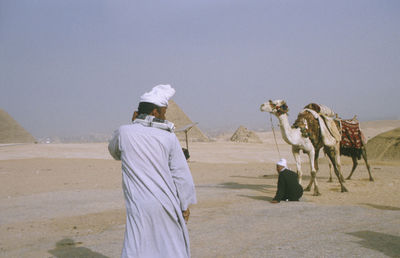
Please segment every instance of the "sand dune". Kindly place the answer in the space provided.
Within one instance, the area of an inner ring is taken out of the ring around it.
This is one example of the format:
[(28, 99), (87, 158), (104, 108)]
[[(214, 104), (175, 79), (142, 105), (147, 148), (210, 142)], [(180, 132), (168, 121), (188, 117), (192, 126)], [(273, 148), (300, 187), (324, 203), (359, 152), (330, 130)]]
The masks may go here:
[(372, 121), (362, 122), (361, 123), (360, 125), (363, 132), (364, 133), (368, 140), (376, 136), (381, 133), (389, 131), (400, 127), (400, 120), (380, 120), (376, 121)]

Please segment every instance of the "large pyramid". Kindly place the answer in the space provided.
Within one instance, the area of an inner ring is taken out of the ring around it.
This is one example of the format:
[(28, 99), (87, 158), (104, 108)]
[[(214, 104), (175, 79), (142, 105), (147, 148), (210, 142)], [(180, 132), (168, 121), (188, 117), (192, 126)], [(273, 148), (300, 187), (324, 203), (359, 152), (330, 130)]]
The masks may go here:
[(33, 143), (35, 142), (35, 138), (28, 132), (16, 121), (6, 112), (4, 110), (0, 109), (0, 143), (4, 144), (5, 143)]
[[(193, 123), (189, 118), (176, 103), (172, 100), (170, 100), (168, 106), (166, 117), (167, 120), (172, 122), (174, 123), (177, 130)], [(188, 137), (189, 141), (201, 141), (199, 142), (209, 141), (208, 137), (195, 125), (195, 126), (188, 131)], [(179, 139), (179, 140), (184, 141), (185, 139), (185, 134), (183, 131), (179, 132), (180, 131), (176, 132), (176, 134)]]
[(376, 160), (385, 161), (400, 161), (400, 128), (396, 128), (398, 129), (391, 130), (387, 132), (382, 133), (369, 140), (366, 146), (367, 150), (368, 158)]

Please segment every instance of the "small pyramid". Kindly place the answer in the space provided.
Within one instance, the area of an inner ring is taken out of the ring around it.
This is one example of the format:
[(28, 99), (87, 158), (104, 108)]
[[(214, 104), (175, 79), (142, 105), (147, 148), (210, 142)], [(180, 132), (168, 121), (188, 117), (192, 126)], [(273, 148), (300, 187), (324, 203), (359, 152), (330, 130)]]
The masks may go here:
[[(168, 107), (166, 115), (166, 119), (171, 122), (175, 124), (175, 128), (179, 130), (179, 129), (184, 127), (193, 123), (190, 119), (182, 110), (173, 100), (169, 100)], [(195, 125), (195, 126), (188, 131), (188, 137), (191, 141), (204, 142), (209, 141), (208, 137)], [(182, 130), (181, 132), (176, 132), (176, 134), (179, 140), (184, 141), (185, 139), (185, 134)]]
[(235, 132), (232, 136), (230, 140), (234, 142), (254, 143), (262, 143), (262, 142), (258, 136), (253, 132), (249, 130), (245, 127), (244, 126), (240, 126)]
[(0, 143), (4, 144), (5, 143), (33, 143), (36, 141), (34, 137), (28, 132), (4, 110), (0, 109)]

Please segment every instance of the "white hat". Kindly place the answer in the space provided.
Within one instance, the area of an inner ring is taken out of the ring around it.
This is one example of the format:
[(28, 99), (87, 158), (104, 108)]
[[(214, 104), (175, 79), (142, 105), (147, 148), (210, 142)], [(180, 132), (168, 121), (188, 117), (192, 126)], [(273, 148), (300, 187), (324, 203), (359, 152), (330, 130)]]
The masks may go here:
[(279, 160), (276, 164), (278, 165), (286, 168), (287, 167), (287, 163), (286, 159), (283, 159), (283, 158)]
[(174, 89), (168, 84), (166, 85), (158, 85), (152, 88), (151, 92), (147, 92), (140, 97), (140, 102), (145, 102), (152, 103), (156, 105), (161, 107), (165, 107), (168, 106), (168, 101), (175, 93), (175, 89)]

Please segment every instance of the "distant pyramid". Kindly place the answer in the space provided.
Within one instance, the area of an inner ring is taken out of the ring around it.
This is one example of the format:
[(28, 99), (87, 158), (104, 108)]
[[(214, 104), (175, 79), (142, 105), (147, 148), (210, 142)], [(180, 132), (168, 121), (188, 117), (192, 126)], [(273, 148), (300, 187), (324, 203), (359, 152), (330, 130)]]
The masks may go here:
[[(175, 125), (176, 129), (179, 129), (193, 123), (190, 119), (182, 110), (173, 100), (169, 100), (167, 112), (166, 117), (167, 120), (173, 122)], [(195, 125), (195, 126), (188, 131), (188, 139), (191, 141), (199, 141), (203, 142), (205, 141), (209, 141), (208, 137)], [(179, 139), (180, 140), (184, 141), (185, 139), (185, 133), (183, 132), (176, 132), (176, 134)]]
[(0, 109), (0, 143), (33, 143), (36, 141), (34, 137), (28, 132), (16, 121), (6, 112), (4, 110)]
[(258, 136), (253, 132), (249, 130), (243, 126), (240, 126), (232, 136), (230, 140), (234, 142), (256, 143), (262, 143), (262, 142)]

